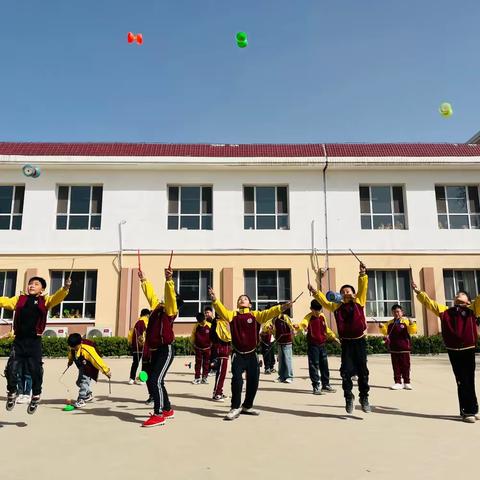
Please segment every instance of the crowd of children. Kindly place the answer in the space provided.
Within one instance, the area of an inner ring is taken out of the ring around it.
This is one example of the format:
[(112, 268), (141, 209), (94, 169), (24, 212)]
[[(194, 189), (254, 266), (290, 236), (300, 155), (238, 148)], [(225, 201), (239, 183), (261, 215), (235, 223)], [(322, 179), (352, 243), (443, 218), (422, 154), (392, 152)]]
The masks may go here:
[[(352, 414), (354, 406), (353, 377), (357, 377), (360, 405), (365, 414), (370, 412), (365, 308), (368, 285), (366, 266), (361, 262), (357, 288), (348, 284), (342, 286), (338, 297), (327, 299), (326, 295), (309, 283), (308, 288), (313, 298), (310, 309), (301, 322), (294, 324), (288, 315), (293, 302), (278, 304), (261, 311), (253, 310), (250, 297), (244, 294), (239, 296), (235, 310), (227, 309), (210, 286), (207, 290), (213, 304), (197, 314), (191, 337), (191, 343), (195, 353), (194, 384), (207, 384), (210, 371), (215, 373), (212, 401), (225, 402), (224, 382), (231, 357), (231, 406), (224, 420), (234, 420), (242, 414), (255, 416), (261, 413), (253, 407), (259, 384), (260, 368), (257, 353), (258, 346), (263, 357), (264, 374), (275, 373), (275, 349), (278, 357), (278, 382), (289, 383), (293, 381), (292, 355), (295, 334), (306, 334), (309, 375), (314, 395), (319, 395), (336, 392), (331, 385), (326, 344), (329, 340), (341, 344), (341, 363), (340, 370), (346, 413)], [(164, 380), (174, 357), (174, 337), (173, 326), (181, 302), (175, 291), (171, 266), (165, 270), (165, 283), (163, 301), (159, 300), (152, 285), (139, 269), (141, 286), (150, 308), (142, 310), (139, 319), (129, 333), (128, 340), (132, 356), (129, 384), (146, 382), (149, 395), (147, 404), (153, 403), (153, 412), (141, 426), (148, 427), (162, 425), (174, 415)], [(27, 292), (15, 297), (0, 297), (0, 307), (14, 311), (12, 350), (5, 369), (7, 381), (7, 410), (12, 410), (16, 403), (28, 402), (27, 412), (32, 414), (37, 410), (42, 389), (43, 370), (41, 337), (45, 329), (48, 311), (63, 301), (68, 294), (71, 282), (68, 277), (63, 287), (52, 295), (44, 295), (46, 283), (42, 277), (33, 277), (28, 281)], [(477, 319), (480, 315), (480, 295), (472, 302), (467, 292), (457, 291), (452, 308), (430, 299), (412, 280), (412, 287), (419, 301), (440, 318), (442, 335), (457, 385), (460, 416), (466, 423), (475, 423), (478, 415), (478, 404), (475, 391), (475, 350), (477, 342)], [(411, 338), (417, 331), (416, 323), (405, 317), (402, 305), (396, 304), (391, 309), (393, 319), (378, 325), (391, 356), (394, 383), (391, 390), (411, 390), (410, 367)], [(74, 333), (68, 337), (68, 369), (74, 362), (78, 369), (77, 385), (80, 391), (73, 407), (82, 408), (93, 399), (91, 380), (97, 381), (100, 371), (110, 379), (111, 371), (101, 358), (94, 342)], [(334, 313), (338, 339), (322, 312), (323, 308)], [(242, 403), (244, 376), (246, 380), (245, 396)], [(137, 377), (139, 365), (145, 378)]]

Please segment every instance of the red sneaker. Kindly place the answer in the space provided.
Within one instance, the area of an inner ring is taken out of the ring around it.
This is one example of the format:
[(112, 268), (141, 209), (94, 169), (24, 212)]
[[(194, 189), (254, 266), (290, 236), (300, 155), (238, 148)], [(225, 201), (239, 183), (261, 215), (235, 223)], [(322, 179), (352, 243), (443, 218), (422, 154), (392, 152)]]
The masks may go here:
[(162, 414), (165, 419), (173, 419), (175, 413), (173, 409), (166, 411), (165, 409), (162, 413)]
[(150, 414), (150, 416), (142, 425), (142, 427), (150, 427), (164, 425), (165, 423), (165, 416), (161, 415)]

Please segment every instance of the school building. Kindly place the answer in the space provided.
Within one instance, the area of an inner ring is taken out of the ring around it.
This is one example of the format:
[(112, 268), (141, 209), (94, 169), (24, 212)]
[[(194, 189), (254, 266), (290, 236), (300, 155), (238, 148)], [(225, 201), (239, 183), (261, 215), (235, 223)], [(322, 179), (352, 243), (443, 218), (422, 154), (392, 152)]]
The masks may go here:
[[(125, 335), (146, 303), (137, 278), (139, 265), (153, 283), (159, 298), (163, 298), (164, 272), (172, 249), (175, 286), (185, 302), (175, 326), (178, 335), (190, 333), (195, 314), (208, 303), (207, 286), (211, 284), (227, 307), (233, 307), (239, 294), (248, 293), (257, 308), (296, 297), (303, 291), (291, 314), (297, 322), (309, 311), (308, 276), (315, 282), (314, 267), (329, 267), (322, 288), (335, 290), (345, 283), (357, 284), (358, 264), (350, 249), (368, 266), (369, 284), (367, 310), (370, 333), (378, 333), (375, 321), (389, 317), (392, 304), (400, 302), (419, 325), (419, 333), (432, 334), (439, 332), (439, 321), (416, 301), (409, 286), (411, 276), (436, 301), (450, 303), (456, 289), (465, 289), (475, 296), (480, 290), (480, 144), (302, 144), (240, 145), (0, 143), (0, 295), (13, 296), (24, 289), (26, 279), (37, 274), (47, 279), (49, 292), (59, 288), (72, 270), (73, 285), (69, 297), (49, 315), (49, 329), (65, 327), (71, 332), (85, 333), (93, 328), (117, 335)], [(11, 312), (0, 311), (0, 334), (10, 329)], [(29, 164), (39, 169), (40, 177), (25, 176), (23, 167)]]

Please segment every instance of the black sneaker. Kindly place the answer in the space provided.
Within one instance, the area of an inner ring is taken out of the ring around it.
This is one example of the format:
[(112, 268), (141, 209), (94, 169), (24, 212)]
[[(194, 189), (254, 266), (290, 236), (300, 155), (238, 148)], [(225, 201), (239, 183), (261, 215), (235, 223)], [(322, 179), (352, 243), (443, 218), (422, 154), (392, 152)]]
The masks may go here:
[(36, 412), (38, 405), (40, 401), (40, 396), (38, 395), (36, 396), (32, 396), (30, 403), (27, 408), (27, 413), (29, 414), (33, 414)]
[(153, 404), (154, 400), (152, 396), (149, 396), (149, 397), (145, 402), (146, 405), (150, 405)]
[(335, 393), (336, 391), (337, 390), (332, 387), (333, 386), (327, 385), (323, 387), (322, 388), (322, 392), (325, 393)]
[(348, 414), (352, 414), (354, 409), (354, 397), (353, 394), (350, 398), (346, 398), (346, 400), (345, 409)]
[(313, 389), (313, 394), (316, 395), (322, 395), (324, 394), (322, 390), (321, 390), (319, 386), (314, 386)]
[(368, 398), (366, 398), (360, 400), (360, 404), (363, 412), (366, 413), (370, 413), (372, 410), (368, 400)]
[(12, 411), (15, 406), (17, 398), (17, 394), (15, 393), (8, 393), (7, 397), (6, 408), (7, 411)]

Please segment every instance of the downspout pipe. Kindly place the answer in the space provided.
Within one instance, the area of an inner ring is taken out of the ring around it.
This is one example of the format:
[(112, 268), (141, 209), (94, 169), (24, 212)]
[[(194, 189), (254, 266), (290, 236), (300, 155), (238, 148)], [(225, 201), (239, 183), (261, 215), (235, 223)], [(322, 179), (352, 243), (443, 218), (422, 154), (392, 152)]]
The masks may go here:
[[(325, 267), (328, 272), (329, 266), (329, 248), (328, 225), (328, 220), (327, 187), (327, 171), (329, 163), (328, 162), (328, 158), (326, 146), (325, 144), (322, 144), (323, 151), (325, 159), (325, 164), (322, 172), (323, 186), (324, 210), (324, 221), (325, 243)], [(328, 289), (330, 290), (330, 274), (328, 273), (327, 274)]]

